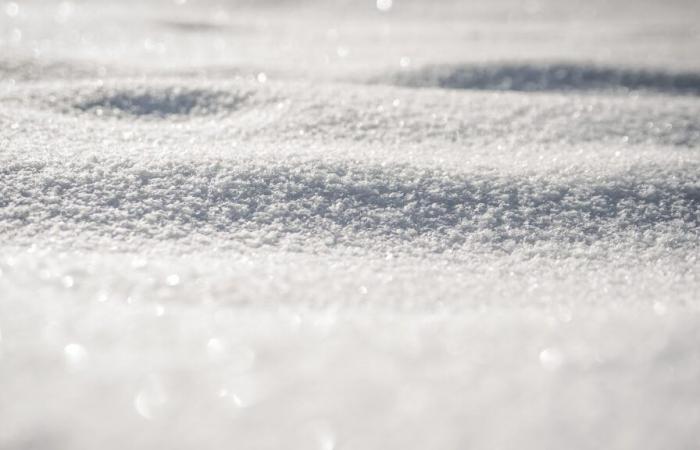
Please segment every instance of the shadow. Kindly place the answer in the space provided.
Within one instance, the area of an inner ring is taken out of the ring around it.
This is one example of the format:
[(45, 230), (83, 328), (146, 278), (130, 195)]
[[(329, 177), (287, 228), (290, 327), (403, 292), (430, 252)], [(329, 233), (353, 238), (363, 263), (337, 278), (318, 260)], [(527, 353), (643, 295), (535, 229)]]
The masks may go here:
[(620, 68), (604, 66), (567, 63), (540, 64), (536, 63), (500, 63), (502, 64), (456, 65), (441, 65), (427, 66), (416, 70), (399, 72), (370, 80), (375, 83), (396, 85), (410, 87), (435, 87), (449, 89), (511, 91), (535, 92), (540, 91), (645, 91), (693, 95), (700, 95), (700, 73), (689, 72), (674, 73), (657, 70)]
[(84, 112), (93, 112), (100, 116), (121, 117), (126, 116), (130, 117), (163, 118), (175, 116), (201, 116), (236, 111), (249, 96), (244, 93), (231, 93), (198, 89), (165, 88), (159, 89), (149, 89), (116, 91), (90, 98), (73, 105), (75, 109)]
[(178, 31), (185, 32), (209, 32), (225, 30), (227, 28), (221, 25), (209, 22), (181, 21), (162, 21), (157, 23), (164, 27)]
[(254, 31), (254, 27), (250, 25), (244, 25), (224, 24), (202, 21), (184, 21), (173, 20), (169, 21), (160, 21), (156, 23), (161, 26), (178, 32), (193, 33), (223, 32), (232, 33), (248, 33)]

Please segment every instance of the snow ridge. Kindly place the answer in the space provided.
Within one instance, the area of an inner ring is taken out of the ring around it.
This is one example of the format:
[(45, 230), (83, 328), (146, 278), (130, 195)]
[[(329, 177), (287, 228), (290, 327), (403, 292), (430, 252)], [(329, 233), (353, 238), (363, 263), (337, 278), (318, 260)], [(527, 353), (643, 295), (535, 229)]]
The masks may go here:
[[(34, 143), (39, 142), (46, 131), (46, 112), (54, 123), (65, 120), (68, 133), (75, 127), (69, 121), (78, 118), (98, 133), (108, 132), (116, 125), (111, 123), (98, 126), (92, 122), (126, 118), (124, 131), (143, 133), (138, 127), (155, 120), (168, 126), (166, 119), (177, 119), (178, 125), (185, 121), (216, 130), (206, 142), (208, 147), (239, 137), (271, 142), (278, 146), (286, 142), (306, 139), (333, 149), (338, 141), (347, 142), (417, 145), (426, 144), (432, 147), (469, 147), (481, 151), (485, 146), (512, 145), (533, 150), (533, 143), (551, 145), (594, 143), (616, 144), (620, 143), (691, 148), (700, 144), (700, 107), (694, 97), (676, 96), (666, 98), (589, 95), (577, 93), (549, 93), (536, 96), (515, 92), (499, 93), (419, 90), (381, 86), (370, 86), (319, 84), (310, 89), (309, 84), (292, 82), (262, 84), (248, 79), (223, 80), (217, 79), (204, 83), (185, 78), (144, 80), (109, 80), (102, 83), (78, 82), (56, 86), (53, 82), (19, 86), (0, 95), (0, 122), (3, 110), (14, 108), (26, 115), (27, 121), (5, 120), (9, 124), (29, 126), (36, 121), (36, 130), (29, 129)], [(159, 128), (152, 131), (161, 141), (169, 136)], [(49, 141), (54, 148), (55, 139), (66, 136), (65, 130)], [(84, 135), (76, 133), (71, 142), (84, 139)]]
[(0, 223), (5, 236), (54, 228), (101, 229), (103, 233), (124, 238), (135, 234), (148, 238), (167, 239), (195, 233), (230, 233), (232, 237), (244, 231), (264, 231), (278, 237), (297, 234), (324, 239), (338, 239), (371, 247), (371, 239), (410, 241), (427, 238), (443, 248), (474, 240), (491, 245), (533, 243), (541, 240), (564, 243), (591, 242), (626, 232), (638, 235), (671, 231), (669, 246), (695, 244), (698, 236), (700, 189), (697, 177), (700, 166), (690, 165), (680, 169), (640, 167), (614, 175), (593, 177), (550, 174), (504, 175), (488, 168), (463, 173), (396, 165), (387, 167), (338, 162), (299, 161), (293, 164), (243, 161), (203, 161), (151, 162), (94, 158), (90, 161), (49, 164), (44, 162), (11, 164), (0, 169), (4, 182), (0, 189)]

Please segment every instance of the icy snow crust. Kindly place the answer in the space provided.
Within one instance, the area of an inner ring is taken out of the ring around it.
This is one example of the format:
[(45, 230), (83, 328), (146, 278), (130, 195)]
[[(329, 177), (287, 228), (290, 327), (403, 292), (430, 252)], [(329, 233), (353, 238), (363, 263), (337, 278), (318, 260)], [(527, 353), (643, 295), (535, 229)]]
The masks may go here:
[(695, 448), (700, 440), (700, 265), (700, 67), (696, 2), (488, 2), (394, 0), (387, 12), (378, 12), (375, 3), (286, 1), (219, 2), (31, 2), (0, 3), (0, 448), (131, 449), (250, 448), (389, 449)]

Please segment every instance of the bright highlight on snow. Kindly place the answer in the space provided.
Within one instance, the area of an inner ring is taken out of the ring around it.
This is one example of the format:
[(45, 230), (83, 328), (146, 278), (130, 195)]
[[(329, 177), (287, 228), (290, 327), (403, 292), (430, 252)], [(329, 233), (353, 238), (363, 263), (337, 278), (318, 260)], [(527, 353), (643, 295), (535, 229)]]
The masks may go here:
[(382, 11), (383, 12), (388, 11), (392, 8), (393, 4), (393, 0), (377, 0), (376, 5), (378, 10)]
[(0, 449), (280, 449), (694, 449), (698, 444), (700, 344), (700, 46), (696, 36), (699, 2), (515, 1), (416, 0), (361, 2), (338, 0), (209, 2), (179, 0), (71, 2), (49, 0), (0, 3)]
[(5, 4), (5, 11), (7, 15), (8, 16), (12, 18), (16, 17), (19, 13), (20, 8), (18, 4), (14, 2), (9, 2)]

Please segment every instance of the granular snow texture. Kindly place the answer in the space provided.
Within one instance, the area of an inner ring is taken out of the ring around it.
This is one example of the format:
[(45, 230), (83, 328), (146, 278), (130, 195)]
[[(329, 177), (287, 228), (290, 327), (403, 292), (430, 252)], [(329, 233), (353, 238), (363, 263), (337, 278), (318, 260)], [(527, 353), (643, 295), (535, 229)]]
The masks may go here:
[(0, 449), (193, 449), (692, 449), (700, 447), (700, 5), (694, 1), (477, 1), (439, 0), (91, 1), (0, 2)]

